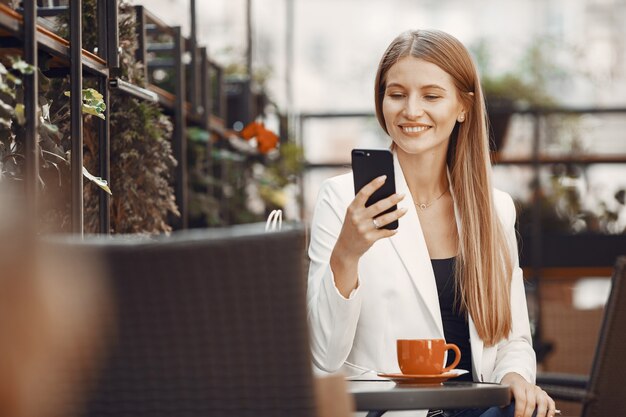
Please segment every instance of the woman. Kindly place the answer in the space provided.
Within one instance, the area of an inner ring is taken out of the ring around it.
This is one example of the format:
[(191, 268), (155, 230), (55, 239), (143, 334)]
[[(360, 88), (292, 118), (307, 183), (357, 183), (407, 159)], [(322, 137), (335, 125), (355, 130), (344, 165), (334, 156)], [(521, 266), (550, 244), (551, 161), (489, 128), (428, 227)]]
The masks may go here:
[[(518, 261), (515, 230), (515, 209), (510, 195), (492, 188), (484, 101), (476, 69), (466, 48), (455, 38), (443, 32), (422, 30), (403, 33), (392, 42), (380, 61), (375, 86), (375, 106), (379, 123), (392, 140), (397, 194), (367, 208), (366, 199), (384, 183), (384, 178), (375, 179), (354, 196), (352, 174), (331, 178), (322, 185), (313, 217), (309, 253), (311, 261), (307, 294), (313, 356), (316, 366), (328, 372), (339, 370), (352, 374), (366, 370), (397, 372), (396, 340), (402, 338), (445, 338), (461, 347), (461, 368), (471, 370), (470, 380), (510, 384), (514, 404), (501, 412), (517, 416), (554, 416), (555, 404), (547, 394), (535, 385), (536, 361), (532, 347), (522, 274)], [(400, 227), (394, 232), (380, 227), (398, 219)], [(378, 215), (395, 204), (399, 209), (387, 214)], [(500, 409), (490, 409), (485, 415), (500, 415)], [(484, 411), (466, 411), (466, 415), (480, 415)]]

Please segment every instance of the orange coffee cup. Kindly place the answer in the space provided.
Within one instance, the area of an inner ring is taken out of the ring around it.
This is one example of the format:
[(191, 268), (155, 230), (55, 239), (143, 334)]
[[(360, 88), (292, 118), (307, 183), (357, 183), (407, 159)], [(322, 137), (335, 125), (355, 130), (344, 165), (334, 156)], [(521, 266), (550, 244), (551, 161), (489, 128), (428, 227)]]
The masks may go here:
[[(438, 375), (449, 371), (457, 366), (460, 360), (461, 356), (459, 348), (454, 344), (446, 343), (445, 339), (397, 339), (397, 355), (399, 366), (403, 374), (416, 375)], [(455, 353), (455, 358), (452, 364), (448, 367), (444, 367), (444, 361), (446, 350), (453, 350)]]

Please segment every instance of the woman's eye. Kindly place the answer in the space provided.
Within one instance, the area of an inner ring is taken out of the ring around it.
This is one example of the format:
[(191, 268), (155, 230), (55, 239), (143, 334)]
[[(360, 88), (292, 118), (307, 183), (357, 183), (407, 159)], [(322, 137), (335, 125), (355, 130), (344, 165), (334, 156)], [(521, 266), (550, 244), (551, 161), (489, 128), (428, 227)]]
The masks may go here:
[(400, 93), (389, 93), (388, 96), (392, 98), (397, 99), (404, 97), (404, 94)]
[(428, 94), (430, 95), (425, 95), (424, 97), (425, 99), (430, 101), (435, 100), (439, 98), (439, 96), (435, 95), (434, 95)]

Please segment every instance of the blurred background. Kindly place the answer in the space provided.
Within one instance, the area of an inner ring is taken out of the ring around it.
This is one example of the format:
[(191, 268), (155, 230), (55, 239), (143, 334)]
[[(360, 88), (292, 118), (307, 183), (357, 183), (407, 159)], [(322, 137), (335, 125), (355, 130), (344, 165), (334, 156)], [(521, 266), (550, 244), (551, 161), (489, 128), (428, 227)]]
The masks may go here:
[[(525, 272), (536, 349), (542, 370), (583, 373), (589, 372), (615, 257), (626, 250), (626, 0), (264, 0), (164, 0), (107, 2), (82, 0), (83, 88), (91, 89), (83, 99), (84, 125), (70, 115), (70, 70), (73, 66), (63, 42), (73, 43), (67, 0), (39, 0), (36, 22), (48, 41), (39, 50), (36, 66), (27, 65), (27, 39), (15, 30), (23, 4), (15, 0), (0, 0), (0, 74), (12, 74), (0, 78), (0, 182), (3, 198), (39, 202), (30, 222), (37, 233), (167, 234), (180, 229), (221, 227), (263, 221), (273, 209), (283, 210), (286, 221), (308, 224), (321, 180), (350, 170), (350, 149), (357, 147), (388, 147), (390, 142), (374, 118), (373, 84), (379, 58), (392, 39), (406, 29), (435, 28), (451, 33), (469, 48), (479, 68), (488, 106), (495, 185), (513, 195), (518, 208), (521, 264)], [(23, 156), (33, 135), (25, 120), (31, 120), (41, 114), (39, 133), (38, 177)], [(25, 98), (23, 86), (35, 72), (39, 97)], [(82, 165), (71, 165), (71, 158), (82, 150)]]
[[(615, 254), (626, 252), (626, 212), (624, 204), (626, 175), (626, 0), (515, 0), (511, 1), (405, 0), (265, 0), (251, 1), (213, 0), (196, 4), (198, 41), (209, 45), (209, 54), (224, 67), (245, 66), (248, 52), (252, 71), (271, 102), (289, 118), (289, 140), (302, 148), (304, 165), (298, 180), (297, 212), (286, 210), (287, 217), (309, 222), (320, 182), (330, 176), (349, 171), (349, 151), (355, 147), (387, 147), (390, 143), (373, 116), (373, 81), (380, 56), (393, 37), (407, 29), (434, 28), (452, 33), (470, 49), (478, 65), (489, 105), (494, 136), (494, 179), (496, 186), (510, 193), (517, 202), (520, 220), (522, 263), (525, 267), (538, 354), (543, 370), (582, 373), (589, 371), (603, 307), (611, 287), (608, 279)], [(153, 0), (144, 4), (169, 23), (190, 27), (189, 0)], [(273, 124), (271, 115), (265, 115), (268, 125)]]
[[(373, 81), (379, 58), (391, 39), (405, 29), (436, 28), (453, 34), (472, 50), (484, 78), (498, 82), (498, 77), (509, 77), (510, 87), (522, 93), (518, 107), (558, 105), (563, 107), (588, 108), (626, 107), (626, 2), (618, 0), (516, 0), (505, 3), (485, 0), (464, 2), (451, 0), (435, 1), (278, 0), (244, 1), (213, 0), (196, 4), (198, 41), (208, 44), (210, 56), (225, 66), (245, 66), (248, 30), (251, 34), (251, 56), (253, 73), (262, 82), (271, 101), (297, 121), (290, 132), (302, 147), (308, 167), (303, 184), (303, 218), (307, 221), (321, 179), (345, 170), (340, 167), (349, 163), (349, 150), (357, 146), (386, 146), (389, 142), (375, 120), (367, 116), (373, 114)], [(556, 115), (548, 123), (542, 154), (553, 156), (591, 156), (626, 155), (626, 144), (620, 136), (626, 120), (621, 113)], [(626, 164), (601, 163), (588, 166), (566, 185), (582, 188), (585, 209), (596, 210), (604, 203), (615, 210), (612, 195), (626, 186)], [(525, 115), (514, 115), (502, 153), (509, 160), (530, 159), (532, 150), (532, 124)], [(521, 200), (529, 199), (529, 182), (532, 177), (529, 166), (508, 164), (495, 169), (496, 184)], [(189, 0), (153, 0), (146, 5), (165, 21), (189, 30)], [(615, 230), (625, 228), (624, 212)], [(252, 15), (248, 29), (247, 7)], [(536, 91), (521, 91), (523, 87)]]

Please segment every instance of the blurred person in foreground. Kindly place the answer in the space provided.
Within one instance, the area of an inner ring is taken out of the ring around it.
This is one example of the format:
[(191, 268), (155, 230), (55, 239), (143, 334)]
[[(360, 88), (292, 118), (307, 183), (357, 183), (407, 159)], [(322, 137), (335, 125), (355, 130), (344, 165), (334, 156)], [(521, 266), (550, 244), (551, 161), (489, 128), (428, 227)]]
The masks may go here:
[[(509, 384), (514, 402), (506, 408), (495, 407), (485, 410), (445, 410), (443, 416), (555, 416), (555, 402), (535, 382), (536, 360), (532, 345), (522, 272), (519, 266), (515, 228), (515, 207), (509, 195), (492, 187), (485, 105), (476, 68), (466, 48), (454, 37), (441, 31), (419, 30), (402, 33), (392, 42), (381, 59), (375, 81), (375, 107), (379, 123), (392, 140), (391, 148), (394, 156), (396, 194), (369, 207), (364, 206), (368, 197), (385, 182), (385, 177), (374, 179), (355, 196), (352, 173), (328, 179), (322, 184), (313, 216), (309, 252), (311, 262), (308, 281), (308, 312), (312, 333), (312, 349), (315, 365), (326, 372), (342, 371), (354, 375), (368, 370), (399, 372), (395, 340), (437, 338), (458, 345), (462, 353), (459, 368), (469, 370), (468, 380)], [(388, 230), (381, 227), (399, 219), (399, 229)], [(398, 210), (378, 215), (395, 204)], [(405, 414), (424, 416), (427, 410)], [(430, 410), (428, 415), (439, 415), (440, 410)]]
[(100, 269), (94, 259), (79, 258), (78, 254), (55, 249), (50, 245), (43, 245), (34, 234), (28, 219), (20, 218), (20, 210), (10, 207), (0, 193), (0, 417), (70, 417), (80, 414), (81, 403), (92, 382), (103, 347), (103, 336), (100, 331), (103, 318), (108, 308), (108, 293), (101, 278)]

